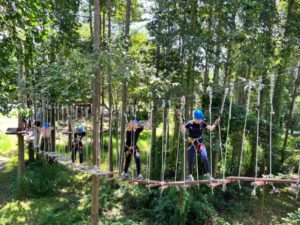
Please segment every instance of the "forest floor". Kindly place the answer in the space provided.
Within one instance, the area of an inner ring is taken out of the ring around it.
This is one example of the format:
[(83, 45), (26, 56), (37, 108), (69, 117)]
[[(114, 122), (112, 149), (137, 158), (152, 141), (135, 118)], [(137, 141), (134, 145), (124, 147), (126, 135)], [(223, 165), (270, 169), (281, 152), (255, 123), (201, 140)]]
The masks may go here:
[[(175, 189), (165, 190), (161, 195), (159, 190), (154, 190), (150, 192), (142, 186), (135, 186), (128, 182), (113, 181), (109, 183), (102, 178), (100, 192), (101, 224), (111, 224), (115, 225), (128, 224), (228, 224), (284, 224), (283, 218), (288, 217), (288, 213), (295, 212), (300, 206), (300, 201), (295, 199), (295, 195), (286, 186), (280, 186), (280, 193), (276, 195), (269, 195), (271, 188), (267, 186), (258, 190), (257, 197), (253, 198), (249, 196), (253, 188), (248, 184), (244, 184), (240, 191), (237, 184), (229, 184), (227, 192), (222, 192), (218, 187), (213, 194), (207, 186), (194, 187), (186, 191)], [(21, 191), (16, 184), (17, 166), (17, 154), (16, 137), (12, 136), (7, 136), (2, 133), (0, 137), (1, 150), (0, 159), (3, 163), (0, 172), (0, 225), (17, 225), (21, 224), (40, 225), (65, 225), (76, 224), (81, 225), (90, 224), (91, 190), (91, 178), (87, 175), (73, 172), (61, 165), (54, 163), (45, 168), (40, 160), (30, 164), (26, 163), (26, 179), (22, 180)]]

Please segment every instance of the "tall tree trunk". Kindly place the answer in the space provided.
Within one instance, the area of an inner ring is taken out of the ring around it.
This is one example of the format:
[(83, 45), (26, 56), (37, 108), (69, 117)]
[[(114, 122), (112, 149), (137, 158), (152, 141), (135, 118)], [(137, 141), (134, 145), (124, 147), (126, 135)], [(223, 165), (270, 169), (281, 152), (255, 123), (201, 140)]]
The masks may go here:
[(91, 39), (93, 39), (93, 23), (92, 8), (92, 1), (94, 0), (88, 0), (89, 2), (89, 23), (90, 31)]
[[(93, 67), (94, 73), (93, 100), (93, 158), (93, 163), (94, 167), (99, 166), (99, 160), (98, 155), (100, 147), (99, 138), (99, 118), (100, 100), (99, 95), (100, 97), (100, 69), (96, 59), (97, 59), (100, 51), (100, 0), (94, 0), (95, 5), (94, 10), (94, 29), (93, 46), (93, 50), (95, 59), (95, 63)], [(92, 200), (91, 219), (92, 225), (98, 225), (99, 221), (99, 179), (96, 175), (92, 175)]]
[(218, 0), (218, 2), (216, 6), (217, 16), (218, 21), (216, 29), (216, 44), (215, 61), (215, 65), (213, 77), (213, 81), (215, 86), (219, 86), (219, 76), (220, 66), (221, 48), (222, 35), (223, 19), (223, 11), (222, 13), (223, 5), (223, 0)]
[[(125, 136), (124, 138), (125, 130), (125, 125), (126, 119), (124, 115), (125, 111), (126, 113), (127, 101), (127, 93), (128, 87), (127, 78), (127, 74), (125, 74), (125, 76), (122, 82), (122, 111), (121, 130), (121, 145), (120, 152), (121, 150), (120, 157), (121, 157), (120, 164), (120, 168), (119, 173), (121, 173), (123, 167), (124, 159), (124, 150), (123, 150), (125, 142)], [(130, 25), (131, 13), (131, 0), (127, 0), (126, 3), (126, 14), (125, 33), (125, 42), (127, 50), (128, 50), (129, 40)], [(126, 73), (128, 72), (127, 70)]]
[[(281, 60), (282, 61), (278, 68), (278, 75), (282, 74), (289, 60), (289, 58), (291, 54), (291, 41), (292, 37), (290, 37), (292, 32), (291, 25), (296, 22), (292, 20), (297, 18), (294, 18), (296, 13), (295, 11), (297, 7), (295, 0), (288, 0), (287, 11), (287, 18), (285, 26), (284, 35), (280, 54)], [(274, 125), (278, 127), (280, 126), (281, 122), (281, 117), (283, 108), (282, 104), (283, 100), (282, 96), (284, 88), (286, 84), (286, 77), (284, 76), (278, 76), (278, 77), (275, 83), (274, 94), (273, 103), (274, 101), (274, 113), (275, 111), (274, 120)], [(275, 139), (277, 139), (276, 136)], [(278, 137), (280, 136), (279, 134)]]
[(209, 82), (209, 64), (211, 59), (210, 54), (211, 56), (211, 47), (212, 37), (211, 33), (212, 27), (212, 21), (213, 7), (210, 7), (209, 13), (208, 24), (208, 35), (209, 35), (207, 39), (206, 48), (205, 53), (206, 51), (205, 57), (205, 61), (204, 78), (204, 92), (206, 92)]
[[(282, 123), (283, 101), (283, 92), (286, 86), (286, 76), (282, 76), (285, 69), (289, 62), (293, 49), (293, 40), (297, 34), (293, 34), (296, 26), (298, 17), (297, 16), (297, 10), (299, 6), (296, 0), (288, 0), (287, 9), (287, 17), (285, 25), (284, 34), (280, 54), (280, 59), (281, 61), (278, 67), (278, 76), (275, 83), (273, 102), (274, 102), (274, 112), (275, 112), (273, 120), (274, 122), (274, 127), (282, 127)], [(278, 134), (274, 135), (273, 142), (276, 146), (280, 140), (281, 135), (279, 131)], [(281, 157), (281, 161), (283, 162), (285, 154), (285, 148), (282, 148)]]
[(297, 73), (298, 72), (294, 87), (292, 98), (289, 108), (289, 112), (287, 120), (285, 134), (283, 146), (281, 160), (283, 162), (285, 158), (285, 149), (287, 145), (288, 140), (289, 132), (291, 125), (293, 112), (296, 98), (298, 95), (297, 91), (300, 84), (300, 66), (299, 64)]
[(126, 117), (125, 112), (126, 114), (127, 100), (127, 79), (125, 78), (122, 83), (122, 112), (121, 119), (121, 138), (120, 155), (119, 153), (120, 157), (119, 173), (121, 174), (122, 170), (123, 170), (124, 158), (124, 154), (125, 136), (125, 129)]
[(111, 36), (111, 14), (112, 0), (108, 0), (108, 38), (110, 42)]
[[(113, 171), (113, 150), (112, 146), (113, 142), (112, 138), (113, 131), (112, 133), (113, 115), (112, 117), (113, 109), (113, 97), (112, 88), (111, 69), (111, 60), (109, 56), (108, 63), (108, 83), (109, 101), (109, 143), (108, 147), (109, 145), (108, 151), (109, 149), (109, 170), (112, 171)], [(111, 0), (108, 0), (108, 40), (110, 44), (111, 32)]]
[(125, 38), (126, 42), (129, 42), (130, 25), (131, 21), (131, 0), (126, 0), (126, 16), (125, 31)]
[[(19, 86), (18, 101), (22, 108), (24, 108), (24, 95), (23, 91), (24, 89), (23, 85), (25, 80), (24, 68), (23, 57), (23, 46), (21, 42), (19, 46), (21, 53), (19, 59), (19, 69), (18, 74)], [(25, 170), (24, 151), (24, 136), (20, 133), (17, 135), (18, 139), (18, 179), (20, 180), (24, 176)], [(21, 111), (19, 111), (18, 116), (18, 127), (21, 131), (24, 127), (23, 116)]]
[(105, 27), (106, 29), (105, 22), (106, 24), (105, 16), (105, 12), (103, 9), (102, 23), (102, 40), (104, 43), (105, 39)]

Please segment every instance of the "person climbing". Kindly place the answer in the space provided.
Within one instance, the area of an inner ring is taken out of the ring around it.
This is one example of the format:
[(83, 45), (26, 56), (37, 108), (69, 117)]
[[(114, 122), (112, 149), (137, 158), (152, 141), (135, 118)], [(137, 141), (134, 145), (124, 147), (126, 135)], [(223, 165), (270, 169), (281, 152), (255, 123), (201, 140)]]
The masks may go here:
[(141, 170), (140, 153), (139, 149), (137, 145), (138, 139), (141, 132), (149, 127), (149, 122), (144, 123), (144, 121), (140, 121), (140, 124), (136, 117), (132, 117), (128, 125), (126, 132), (126, 142), (124, 147), (125, 155), (125, 165), (123, 177), (124, 179), (128, 179), (129, 177), (128, 170), (130, 165), (132, 153), (134, 154), (135, 162), (136, 162), (137, 174), (137, 179), (143, 180), (144, 178), (141, 174)]
[(186, 181), (194, 181), (193, 174), (192, 176), (192, 171), (195, 159), (196, 152), (198, 152), (201, 156), (201, 157), (204, 162), (204, 168), (209, 180), (210, 180), (214, 179), (211, 174), (209, 161), (208, 158), (205, 145), (203, 142), (203, 136), (202, 138), (204, 128), (208, 129), (209, 131), (213, 131), (219, 123), (220, 122), (220, 118), (219, 118), (215, 121), (213, 125), (209, 125), (202, 119), (204, 119), (204, 115), (201, 109), (195, 109), (193, 115), (193, 120), (188, 121), (185, 125), (183, 124), (181, 128), (182, 132), (186, 134), (188, 138), (188, 148), (187, 152), (188, 156), (188, 161), (189, 175)]
[(72, 163), (75, 163), (76, 159), (77, 151), (79, 154), (79, 161), (81, 165), (83, 162), (83, 148), (82, 139), (85, 134), (84, 129), (85, 128), (81, 125), (80, 125), (76, 127), (76, 132), (74, 134), (74, 139), (72, 143)]

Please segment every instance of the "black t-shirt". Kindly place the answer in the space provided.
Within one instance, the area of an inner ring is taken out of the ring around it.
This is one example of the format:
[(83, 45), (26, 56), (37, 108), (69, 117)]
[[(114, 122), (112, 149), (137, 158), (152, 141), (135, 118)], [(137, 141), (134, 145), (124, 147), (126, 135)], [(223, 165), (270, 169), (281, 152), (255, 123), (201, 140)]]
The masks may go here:
[(195, 121), (192, 120), (188, 121), (185, 125), (186, 130), (187, 128), (188, 137), (194, 138), (198, 138), (202, 137), (203, 131), (203, 129), (207, 127), (207, 123), (203, 121), (199, 124), (193, 122)]
[[(139, 127), (141, 128), (137, 128), (136, 131), (128, 131), (127, 129), (126, 134), (126, 146), (135, 146), (135, 148), (138, 140), (138, 138), (140, 134), (143, 130), (143, 127)], [(133, 142), (134, 144), (131, 143)]]

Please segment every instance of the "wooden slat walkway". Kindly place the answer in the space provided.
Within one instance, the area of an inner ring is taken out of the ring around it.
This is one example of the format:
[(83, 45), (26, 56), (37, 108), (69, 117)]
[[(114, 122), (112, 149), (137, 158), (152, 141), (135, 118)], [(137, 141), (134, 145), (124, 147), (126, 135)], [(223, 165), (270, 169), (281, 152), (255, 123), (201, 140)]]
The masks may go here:
[(171, 188), (169, 187), (175, 186), (190, 187), (196, 185), (206, 185), (212, 188), (214, 188), (222, 185), (225, 184), (225, 185), (234, 182), (250, 182), (252, 186), (261, 186), (269, 184), (281, 184), (298, 185), (298, 180), (294, 179), (289, 179), (267, 178), (262, 178), (246, 177), (242, 177), (230, 176), (223, 180), (224, 179), (204, 180), (197, 180), (189, 182), (180, 181), (160, 182), (156, 182), (150, 183), (145, 186), (148, 188), (152, 188), (159, 187), (162, 189)]
[(102, 176), (107, 176), (115, 174), (119, 173), (116, 171), (110, 172), (112, 171), (100, 171), (98, 167), (94, 167), (82, 164), (75, 164), (71, 161), (70, 157), (66, 157), (63, 153), (55, 152), (39, 152), (39, 154), (54, 158), (56, 158), (59, 163), (65, 166), (74, 171), (82, 172), (83, 173), (87, 173), (91, 175)]
[(241, 177), (231, 176), (226, 178), (226, 180), (228, 180), (232, 182), (240, 181), (241, 182), (257, 182), (267, 184), (297, 184), (298, 182), (298, 180), (294, 179), (285, 179), (267, 178), (262, 178), (246, 177)]

